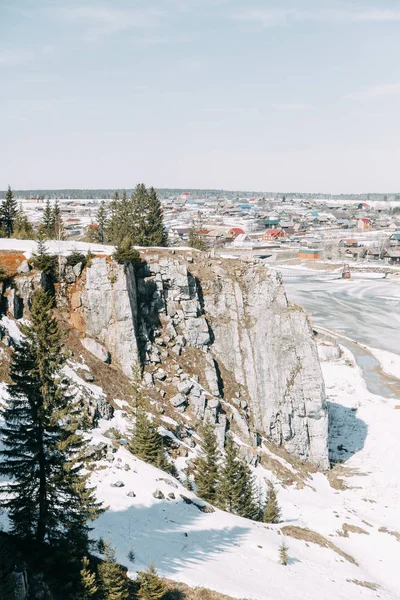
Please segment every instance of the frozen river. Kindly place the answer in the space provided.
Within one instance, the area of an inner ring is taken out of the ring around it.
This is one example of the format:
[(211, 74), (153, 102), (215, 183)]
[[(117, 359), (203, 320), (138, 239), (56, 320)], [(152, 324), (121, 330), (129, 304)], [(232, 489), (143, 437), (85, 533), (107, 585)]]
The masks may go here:
[(362, 277), (351, 280), (309, 280), (289, 278), (284, 277), (286, 292), (289, 300), (301, 306), (309, 313), (316, 324), (341, 333), (356, 341), (374, 348), (400, 354), (400, 281), (387, 279)]

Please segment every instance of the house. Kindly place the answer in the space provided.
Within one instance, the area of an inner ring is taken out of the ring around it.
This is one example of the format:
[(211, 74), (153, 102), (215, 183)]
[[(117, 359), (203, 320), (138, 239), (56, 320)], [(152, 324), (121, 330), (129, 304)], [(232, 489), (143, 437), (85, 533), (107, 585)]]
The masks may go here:
[(300, 248), (298, 254), (298, 258), (316, 260), (320, 258), (320, 252), (318, 249), (304, 248)]
[(363, 231), (369, 230), (372, 229), (372, 224), (370, 219), (366, 218), (359, 218), (357, 222), (357, 226), (358, 230)]
[(396, 232), (391, 235), (390, 234), (389, 241), (391, 246), (400, 246), (400, 231), (396, 231)]
[(369, 260), (378, 260), (381, 258), (382, 254), (382, 249), (380, 248), (368, 248), (365, 254), (365, 258)]
[(369, 204), (365, 203), (367, 202), (361, 202), (363, 203), (359, 203), (357, 207), (359, 211), (360, 210), (365, 210), (369, 208)]
[(264, 219), (263, 220), (263, 224), (265, 228), (268, 228), (275, 227), (280, 224), (280, 219), (276, 217), (268, 217)]
[(243, 229), (236, 227), (229, 229), (227, 233), (227, 237), (231, 239), (235, 239), (238, 235), (241, 235), (245, 233)]
[(263, 241), (275, 241), (277, 240), (285, 237), (285, 233), (283, 230), (277, 229), (268, 229), (263, 233), (262, 238)]
[(359, 258), (363, 258), (365, 254), (365, 248), (359, 247), (348, 247), (345, 252), (345, 256), (348, 258), (353, 258), (355, 261)]
[(355, 239), (344, 239), (339, 241), (339, 246), (341, 246), (345, 248), (357, 248), (358, 246), (358, 241)]
[(390, 264), (400, 264), (400, 250), (386, 250), (383, 252), (383, 256), (384, 260)]

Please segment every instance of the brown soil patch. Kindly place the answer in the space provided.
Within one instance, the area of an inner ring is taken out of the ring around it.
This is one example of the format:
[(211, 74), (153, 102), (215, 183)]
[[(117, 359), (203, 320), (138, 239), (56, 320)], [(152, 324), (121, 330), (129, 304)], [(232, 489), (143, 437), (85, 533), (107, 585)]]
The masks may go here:
[(388, 530), (386, 527), (382, 527), (377, 531), (384, 533), (386, 533), (392, 536), (394, 536), (400, 543), (400, 533), (392, 530)]
[(19, 267), (26, 259), (23, 253), (19, 252), (5, 251), (0, 251), (0, 264), (7, 272), (9, 277), (15, 276)]
[(381, 588), (381, 586), (377, 584), (372, 582), (362, 581), (356, 579), (350, 580), (351, 579), (346, 579), (347, 582), (355, 584), (362, 587), (370, 589), (374, 591), (376, 591)]
[(343, 551), (341, 549), (321, 535), (309, 529), (296, 526), (284, 526), (280, 529), (283, 534), (293, 538), (318, 545), (322, 547), (328, 548), (332, 550), (349, 562), (357, 566), (359, 565), (354, 558)]
[(344, 537), (349, 537), (349, 533), (362, 534), (369, 535), (369, 532), (357, 526), (346, 523), (342, 524), (342, 529), (337, 532), (339, 536)]

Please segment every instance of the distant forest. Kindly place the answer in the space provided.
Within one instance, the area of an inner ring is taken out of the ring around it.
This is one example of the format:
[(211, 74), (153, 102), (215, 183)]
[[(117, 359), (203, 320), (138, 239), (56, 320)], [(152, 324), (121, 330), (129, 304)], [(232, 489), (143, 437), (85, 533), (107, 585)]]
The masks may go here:
[[(299, 197), (311, 200), (315, 199), (338, 200), (352, 199), (355, 200), (400, 201), (400, 193), (385, 194), (381, 193), (345, 194), (310, 193), (298, 192), (277, 192), (230, 190), (216, 189), (184, 189), (162, 188), (156, 190), (160, 199), (179, 196), (184, 193), (189, 193), (191, 197), (198, 198), (216, 197), (245, 198), (249, 198), (253, 196), (269, 198), (274, 197), (278, 197), (290, 199)], [(22, 198), (63, 199), (110, 199), (116, 190), (121, 194), (123, 190), (107, 189), (37, 189), (33, 190), (13, 190), (16, 199)], [(0, 200), (5, 198), (6, 190), (0, 190)], [(134, 190), (134, 188), (125, 190), (129, 196)]]

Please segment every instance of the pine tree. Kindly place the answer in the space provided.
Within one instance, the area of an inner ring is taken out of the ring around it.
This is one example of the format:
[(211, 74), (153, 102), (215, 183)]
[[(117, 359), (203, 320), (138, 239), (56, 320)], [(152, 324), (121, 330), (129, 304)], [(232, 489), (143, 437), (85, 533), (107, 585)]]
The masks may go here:
[(283, 540), (279, 549), (279, 561), (281, 565), (287, 566), (289, 561), (288, 552), (289, 549), (284, 540)]
[(148, 193), (144, 184), (138, 184), (133, 193), (131, 199), (131, 213), (132, 217), (131, 230), (132, 241), (134, 245), (142, 246), (146, 246), (146, 214), (149, 200)]
[(19, 209), (14, 222), (14, 237), (18, 239), (33, 239), (34, 235), (33, 229), (32, 225), (23, 210), (22, 205), (20, 205)]
[(157, 194), (152, 186), (147, 193), (145, 228), (145, 246), (167, 246), (167, 236), (164, 230), (163, 213)]
[(81, 568), (80, 573), (80, 588), (79, 600), (88, 600), (96, 594), (98, 589), (96, 579), (96, 574), (90, 570), (90, 563), (88, 558), (85, 555), (82, 560)]
[(206, 501), (213, 502), (216, 500), (218, 479), (218, 464), (219, 455), (218, 446), (213, 425), (208, 422), (203, 428), (201, 433), (202, 437), (202, 446), (201, 444), (202, 456), (196, 461), (195, 482), (197, 489), (197, 494)]
[(130, 237), (126, 236), (119, 245), (118, 244), (112, 256), (114, 260), (120, 264), (136, 263), (136, 264), (141, 262), (140, 253), (136, 249), (132, 248), (132, 241)]
[(98, 236), (98, 240), (101, 244), (105, 244), (105, 239), (107, 223), (107, 210), (104, 199), (100, 204), (96, 217), (97, 230)]
[(39, 227), (39, 232), (43, 239), (53, 239), (54, 235), (54, 228), (53, 211), (50, 204), (50, 200), (47, 199), (41, 223)]
[(138, 581), (140, 585), (139, 590), (138, 596), (140, 600), (160, 600), (164, 596), (166, 592), (166, 588), (164, 583), (158, 575), (154, 565), (150, 565), (146, 570), (138, 573)]
[(100, 564), (98, 568), (99, 591), (100, 591), (101, 600), (126, 600), (129, 595), (127, 583), (122, 571), (115, 558), (115, 552), (106, 541), (104, 551), (105, 561)]
[(263, 521), (269, 523), (278, 523), (281, 515), (281, 511), (277, 500), (277, 496), (275, 488), (272, 481), (269, 480), (267, 483), (268, 487), (266, 501), (263, 518)]
[(7, 387), (10, 400), (2, 414), (4, 423), (0, 430), (4, 447), (1, 452), (0, 474), (10, 481), (0, 489), (0, 506), (8, 509), (12, 532), (31, 543), (37, 543), (40, 549), (45, 541), (57, 545), (70, 556), (82, 554), (87, 551), (88, 521), (97, 518), (101, 512), (100, 506), (95, 500), (92, 489), (86, 487), (88, 475), (83, 475), (80, 454), (83, 448), (83, 440), (78, 431), (80, 424), (79, 411), (72, 401), (65, 384), (61, 383), (61, 369), (65, 361), (62, 349), (62, 337), (51, 309), (53, 300), (42, 288), (33, 294), (30, 318), (31, 325), (22, 327), (23, 339), (15, 349), (10, 369), (11, 384)]
[(56, 200), (51, 214), (51, 238), (58, 240), (63, 240), (65, 236), (64, 226), (59, 205), (58, 200)]
[(5, 199), (2, 203), (0, 207), (0, 219), (5, 232), (6, 237), (10, 238), (13, 234), (14, 230), (14, 223), (18, 213), (18, 207), (12, 191), (9, 185)]
[(37, 251), (33, 255), (31, 261), (34, 267), (35, 267), (47, 275), (54, 277), (56, 269), (56, 256), (49, 254), (44, 240), (42, 236), (40, 236), (37, 243)]
[(225, 461), (219, 475), (218, 488), (218, 501), (222, 508), (229, 511), (244, 517), (254, 519), (256, 514), (253, 486), (253, 481), (249, 467), (239, 456), (238, 451), (231, 437), (229, 437), (225, 449)]
[(147, 415), (143, 406), (138, 406), (136, 413), (136, 420), (134, 434), (129, 443), (129, 448), (131, 452), (141, 459), (153, 465), (161, 467), (163, 451), (163, 442), (162, 437), (158, 432), (156, 427)]

